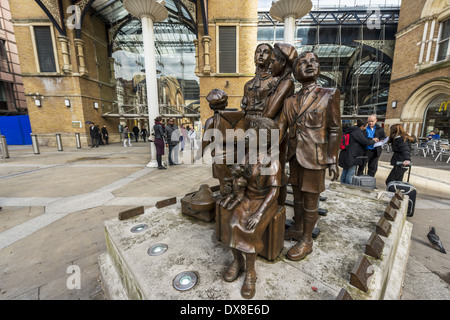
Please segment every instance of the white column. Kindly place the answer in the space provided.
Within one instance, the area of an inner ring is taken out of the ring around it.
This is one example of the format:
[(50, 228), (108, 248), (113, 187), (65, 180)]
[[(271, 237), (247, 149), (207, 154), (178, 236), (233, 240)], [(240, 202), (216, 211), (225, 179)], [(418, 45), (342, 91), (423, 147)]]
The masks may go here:
[(270, 16), (275, 19), (279, 21), (284, 23), (284, 42), (289, 44), (294, 45), (295, 35), (295, 20), (300, 18), (309, 13), (312, 8), (312, 4), (311, 0), (280, 0), (273, 3), (269, 12)]
[(295, 33), (295, 22), (296, 18), (294, 15), (290, 15), (290, 16), (285, 17), (284, 22), (284, 42), (288, 44), (294, 45)]
[[(164, 5), (165, 4), (163, 0), (124, 0), (124, 8), (133, 15), (141, 19), (142, 25), (142, 30), (146, 76), (147, 99), (149, 122), (149, 132), (152, 132), (154, 124), (154, 120), (159, 114), (158, 93), (156, 71), (156, 63), (154, 41), (153, 23), (165, 20), (168, 16), (168, 12)], [(156, 154), (156, 149), (153, 142), (151, 144), (151, 159), (147, 166), (148, 167), (157, 167)]]
[[(154, 120), (159, 114), (158, 93), (156, 71), (156, 62), (154, 42), (153, 21), (149, 16), (145, 16), (141, 18), (142, 24), (142, 31), (144, 50), (145, 67), (146, 79), (147, 99), (149, 122), (149, 132), (152, 132), (154, 124)], [(151, 143), (151, 159), (147, 166), (148, 167), (158, 167), (156, 160), (156, 149), (154, 143)]]

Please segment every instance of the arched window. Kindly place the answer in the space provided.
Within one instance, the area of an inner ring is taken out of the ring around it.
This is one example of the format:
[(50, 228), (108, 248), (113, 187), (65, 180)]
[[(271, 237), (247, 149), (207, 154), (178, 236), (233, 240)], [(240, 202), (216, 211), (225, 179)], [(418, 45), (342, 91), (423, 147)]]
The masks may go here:
[(441, 94), (434, 99), (428, 106), (424, 116), (424, 119), (422, 132), (422, 136), (425, 136), (435, 129), (439, 129), (441, 138), (450, 139), (450, 95), (446, 94)]

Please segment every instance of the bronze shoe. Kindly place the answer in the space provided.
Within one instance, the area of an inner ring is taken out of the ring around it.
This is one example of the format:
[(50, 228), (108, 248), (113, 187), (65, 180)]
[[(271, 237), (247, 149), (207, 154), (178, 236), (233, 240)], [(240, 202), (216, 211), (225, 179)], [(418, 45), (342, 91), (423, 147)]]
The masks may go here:
[(223, 279), (228, 282), (232, 282), (232, 281), (236, 280), (240, 273), (240, 272), (244, 270), (242, 264), (237, 260), (233, 260), (233, 261), (230, 265), (225, 272), (223, 276)]
[(255, 270), (251, 270), (246, 272), (245, 280), (241, 289), (241, 296), (246, 299), (251, 299), (254, 297), (256, 290), (256, 281), (257, 279)]
[(297, 261), (304, 259), (306, 256), (312, 252), (313, 245), (313, 241), (309, 242), (299, 241), (292, 247), (288, 250), (287, 255), (287, 256), (290, 260)]
[(297, 230), (293, 227), (289, 227), (285, 232), (284, 238), (285, 240), (289, 240), (293, 239), (294, 240), (299, 241), (303, 233), (303, 230)]

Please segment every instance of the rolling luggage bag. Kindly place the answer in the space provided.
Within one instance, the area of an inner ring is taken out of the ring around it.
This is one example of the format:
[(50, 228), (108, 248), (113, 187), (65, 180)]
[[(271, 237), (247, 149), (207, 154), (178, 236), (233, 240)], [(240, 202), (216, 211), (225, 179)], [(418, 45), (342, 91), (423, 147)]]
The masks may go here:
[[(391, 181), (387, 186), (387, 190), (391, 192), (396, 192), (397, 190), (401, 190), (404, 194), (409, 196), (407, 215), (408, 217), (412, 217), (414, 215), (417, 192), (416, 188), (411, 184), (409, 182), (410, 175), (411, 169), (411, 165), (410, 163), (409, 168), (407, 182), (399, 181)], [(402, 163), (403, 162), (399, 162), (398, 165)]]
[[(353, 185), (369, 189), (375, 189), (376, 187), (376, 178), (371, 176), (367, 175), (367, 166), (365, 169), (365, 174), (360, 176), (356, 176), (356, 175), (352, 177), (352, 185)], [(363, 156), (365, 157), (358, 157), (358, 159), (367, 159), (367, 157)], [(364, 160), (363, 164), (365, 167), (366, 163)]]

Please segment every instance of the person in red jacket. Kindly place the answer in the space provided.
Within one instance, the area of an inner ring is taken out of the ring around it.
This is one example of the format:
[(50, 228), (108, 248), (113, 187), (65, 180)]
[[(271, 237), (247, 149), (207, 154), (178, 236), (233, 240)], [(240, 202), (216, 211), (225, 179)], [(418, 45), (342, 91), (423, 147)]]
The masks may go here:
[(349, 144), (346, 149), (340, 151), (339, 158), (339, 165), (343, 170), (341, 176), (341, 183), (351, 184), (352, 178), (356, 172), (356, 168), (358, 165), (362, 165), (362, 161), (357, 158), (364, 155), (364, 148), (369, 145), (372, 145), (379, 140), (376, 138), (372, 139), (368, 138), (364, 135), (363, 130), (365, 130), (367, 124), (365, 121), (358, 119), (356, 125), (346, 129), (345, 134), (349, 133)]

